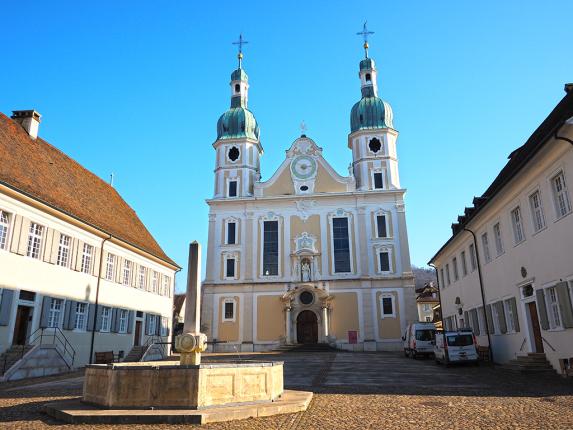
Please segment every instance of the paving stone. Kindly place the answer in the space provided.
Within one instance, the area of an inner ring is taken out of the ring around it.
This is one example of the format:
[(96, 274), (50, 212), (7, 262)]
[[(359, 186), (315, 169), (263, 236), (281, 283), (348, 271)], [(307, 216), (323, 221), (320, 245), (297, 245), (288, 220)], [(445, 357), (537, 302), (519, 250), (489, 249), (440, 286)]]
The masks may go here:
[[(302, 353), (289, 352), (281, 354), (249, 354), (242, 357), (285, 361), (285, 388), (309, 390), (315, 393), (308, 410), (304, 412), (205, 425), (201, 429), (247, 429), (251, 430), (296, 429), (464, 429), (573, 429), (573, 381), (551, 375), (542, 377), (510, 374), (488, 366), (454, 366), (447, 368), (435, 364), (433, 360), (413, 360), (394, 353), (362, 353), (330, 352)], [(0, 429), (54, 429), (59, 423), (41, 412), (43, 405), (50, 401), (81, 396), (81, 384), (76, 373), (59, 378), (50, 377), (31, 382), (0, 384)], [(186, 425), (138, 425), (137, 430), (194, 428)], [(86, 429), (122, 428), (122, 426), (82, 425), (73, 428)], [(205, 360), (215, 361), (229, 359), (225, 356), (206, 356)]]

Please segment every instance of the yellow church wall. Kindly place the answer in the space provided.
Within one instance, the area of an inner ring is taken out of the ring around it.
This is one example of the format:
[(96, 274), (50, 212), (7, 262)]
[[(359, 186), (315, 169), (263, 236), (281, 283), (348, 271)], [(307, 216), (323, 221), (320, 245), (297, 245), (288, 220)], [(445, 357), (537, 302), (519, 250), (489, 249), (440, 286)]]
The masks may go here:
[(332, 192), (342, 192), (346, 191), (346, 185), (335, 180), (327, 170), (318, 162), (317, 175), (315, 181), (314, 191), (323, 193)]
[(348, 292), (350, 293), (337, 293), (333, 294), (334, 298), (331, 303), (331, 333), (339, 340), (348, 340), (348, 331), (359, 331), (358, 299), (356, 293)]
[[(377, 309), (376, 317), (378, 321), (378, 327), (379, 337), (382, 339), (395, 339), (401, 337), (400, 316), (400, 312), (398, 296), (397, 292), (377, 292), (376, 297), (376, 311)], [(381, 315), (381, 302), (380, 298), (382, 294), (386, 295), (390, 294), (394, 296), (395, 318), (384, 317), (382, 320)]]
[[(311, 215), (306, 221), (306, 222), (297, 216), (291, 216), (290, 221), (290, 231), (292, 240), (304, 232), (306, 232), (314, 236), (317, 240), (316, 245), (318, 252), (321, 252), (320, 246), (321, 242), (320, 239), (321, 235), (320, 224), (320, 215)], [(292, 246), (294, 250), (294, 242)]]
[(224, 313), (222, 313), (223, 309), (223, 304), (224, 300), (230, 297), (221, 297), (219, 300), (219, 310), (218, 333), (218, 341), (239, 341), (239, 334), (240, 326), (239, 322), (241, 317), (240, 310), (240, 298), (237, 296), (233, 296), (236, 302), (235, 313), (235, 321), (227, 321), (223, 322)]
[(270, 341), (277, 340), (286, 333), (285, 325), (285, 321), (282, 303), (280, 299), (282, 296), (262, 295), (257, 297), (257, 340), (262, 341)]
[(282, 172), (274, 183), (267, 188), (264, 189), (264, 196), (290, 195), (294, 194), (293, 184), (291, 178), (290, 169), (286, 168)]

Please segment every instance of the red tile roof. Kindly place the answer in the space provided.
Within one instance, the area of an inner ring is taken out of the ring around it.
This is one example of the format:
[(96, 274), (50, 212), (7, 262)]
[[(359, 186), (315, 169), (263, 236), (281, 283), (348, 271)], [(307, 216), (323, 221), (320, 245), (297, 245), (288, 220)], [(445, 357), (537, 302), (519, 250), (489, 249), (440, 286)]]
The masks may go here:
[(144, 251), (172, 265), (177, 265), (164, 252), (129, 205), (125, 202), (114, 188), (52, 145), (40, 138), (33, 140), (21, 126), (0, 112), (0, 182), (35, 199), (51, 206), (100, 230)]

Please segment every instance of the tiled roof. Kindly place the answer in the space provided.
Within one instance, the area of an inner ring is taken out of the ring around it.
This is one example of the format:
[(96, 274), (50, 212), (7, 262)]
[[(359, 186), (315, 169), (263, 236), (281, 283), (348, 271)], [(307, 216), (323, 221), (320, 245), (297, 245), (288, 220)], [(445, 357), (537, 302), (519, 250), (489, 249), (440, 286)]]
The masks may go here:
[(186, 298), (186, 294), (175, 294), (174, 298), (174, 302), (173, 306), (175, 314), (179, 315), (181, 311), (181, 309), (184, 303)]
[(0, 112), (0, 183), (53, 207), (110, 235), (142, 250), (170, 264), (177, 266), (164, 252), (129, 205), (121, 197), (113, 187), (56, 148), (40, 138), (33, 140), (21, 126)]

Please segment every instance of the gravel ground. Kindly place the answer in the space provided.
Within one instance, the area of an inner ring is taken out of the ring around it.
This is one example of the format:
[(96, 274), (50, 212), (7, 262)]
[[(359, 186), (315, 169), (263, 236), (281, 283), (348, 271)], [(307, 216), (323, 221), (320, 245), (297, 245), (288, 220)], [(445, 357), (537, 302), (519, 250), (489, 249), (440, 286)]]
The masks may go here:
[[(550, 375), (541, 377), (511, 374), (488, 366), (444, 368), (436, 365), (430, 360), (413, 360), (389, 353), (338, 353), (332, 352), (292, 353), (253, 357), (285, 361), (285, 387), (291, 389), (312, 390), (315, 394), (308, 411), (300, 413), (232, 422), (204, 425), (203, 429), (411, 429), (573, 429), (573, 381)], [(0, 384), (0, 429), (31, 429), (67, 427), (43, 414), (41, 410), (45, 402), (81, 396), (81, 372), (58, 377), (42, 378), (31, 381)], [(163, 428), (180, 429), (194, 426), (127, 425), (122, 427), (141, 430)], [(76, 426), (84, 429), (119, 427), (99, 425), (95, 426)], [(225, 357), (210, 357), (206, 360), (224, 359)]]

